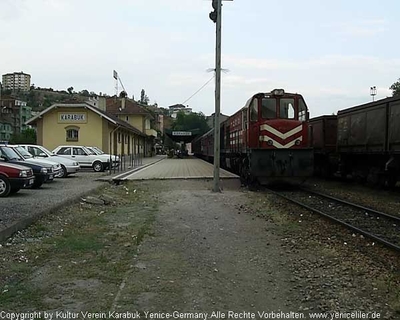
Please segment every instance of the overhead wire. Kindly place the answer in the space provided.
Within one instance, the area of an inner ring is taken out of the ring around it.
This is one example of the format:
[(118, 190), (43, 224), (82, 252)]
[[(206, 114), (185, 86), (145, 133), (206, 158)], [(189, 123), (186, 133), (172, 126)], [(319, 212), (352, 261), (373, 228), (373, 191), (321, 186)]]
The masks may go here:
[(182, 103), (183, 105), (187, 102), (203, 89), (204, 87), (208, 85), (208, 83), (212, 81), (215, 77), (215, 75), (212, 76), (214, 77), (212, 77), (204, 84), (193, 94), (187, 99)]

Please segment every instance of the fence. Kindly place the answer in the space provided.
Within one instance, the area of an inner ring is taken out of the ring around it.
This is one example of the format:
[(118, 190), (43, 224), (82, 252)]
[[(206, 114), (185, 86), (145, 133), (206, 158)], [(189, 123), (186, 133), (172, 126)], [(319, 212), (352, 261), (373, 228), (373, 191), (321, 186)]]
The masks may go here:
[[(115, 161), (111, 162), (114, 164), (109, 168), (108, 173), (112, 174), (125, 171), (130, 170), (142, 165), (143, 161), (144, 154), (142, 153), (138, 153), (140, 154), (120, 155), (122, 154), (112, 155), (111, 158)], [(119, 161), (115, 160), (116, 156)]]

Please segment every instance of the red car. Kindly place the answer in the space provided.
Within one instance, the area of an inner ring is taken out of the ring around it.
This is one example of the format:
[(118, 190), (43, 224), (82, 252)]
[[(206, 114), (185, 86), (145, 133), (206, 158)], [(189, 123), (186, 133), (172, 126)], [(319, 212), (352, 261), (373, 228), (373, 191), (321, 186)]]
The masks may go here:
[(0, 161), (0, 197), (7, 197), (10, 193), (14, 193), (18, 192), (21, 188), (25, 188), (31, 186), (34, 182), (35, 178), (33, 172), (31, 168), (20, 165), (8, 163)]

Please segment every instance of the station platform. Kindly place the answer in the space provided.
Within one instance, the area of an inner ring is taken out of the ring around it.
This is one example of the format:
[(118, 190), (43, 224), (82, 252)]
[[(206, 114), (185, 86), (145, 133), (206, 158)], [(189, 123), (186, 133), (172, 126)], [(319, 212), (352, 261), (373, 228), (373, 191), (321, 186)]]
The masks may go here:
[[(162, 160), (124, 177), (124, 180), (154, 180), (177, 179), (213, 179), (213, 165), (203, 160), (192, 157), (183, 159), (167, 158)], [(220, 169), (220, 179), (238, 179), (238, 176), (223, 169)]]

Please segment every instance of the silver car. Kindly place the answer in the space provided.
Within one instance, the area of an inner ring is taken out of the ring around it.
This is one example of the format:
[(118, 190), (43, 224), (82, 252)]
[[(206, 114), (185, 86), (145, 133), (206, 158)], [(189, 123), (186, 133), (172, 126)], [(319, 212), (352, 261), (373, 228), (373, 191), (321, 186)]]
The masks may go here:
[(35, 157), (42, 158), (48, 160), (54, 161), (60, 163), (62, 170), (60, 177), (66, 178), (69, 175), (77, 173), (80, 169), (80, 165), (77, 161), (71, 160), (64, 157), (59, 156), (53, 153), (44, 147), (37, 145), (19, 145), (22, 147)]

